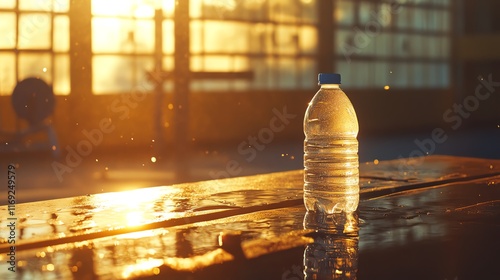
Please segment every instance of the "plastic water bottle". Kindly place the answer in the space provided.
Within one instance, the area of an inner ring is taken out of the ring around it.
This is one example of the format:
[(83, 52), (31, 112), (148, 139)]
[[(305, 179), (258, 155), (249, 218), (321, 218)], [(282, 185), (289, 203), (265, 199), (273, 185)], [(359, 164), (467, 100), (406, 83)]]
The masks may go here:
[(318, 77), (318, 83), (321, 87), (309, 104), (304, 117), (304, 132), (305, 136), (304, 149), (304, 182), (304, 202), (307, 210), (330, 214), (345, 212), (353, 212), (357, 209), (359, 201), (359, 170), (357, 133), (358, 135), (358, 123), (355, 111), (349, 99), (339, 86), (341, 78), (340, 74), (320, 73)]

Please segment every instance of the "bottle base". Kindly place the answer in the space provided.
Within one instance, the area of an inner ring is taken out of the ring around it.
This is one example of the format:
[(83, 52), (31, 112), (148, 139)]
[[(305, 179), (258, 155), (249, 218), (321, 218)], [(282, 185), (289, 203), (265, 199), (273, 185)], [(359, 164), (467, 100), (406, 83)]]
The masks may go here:
[(337, 195), (333, 194), (327, 195), (322, 194), (316, 195), (306, 191), (304, 193), (304, 203), (307, 210), (327, 214), (333, 214), (340, 213), (344, 212), (349, 213), (355, 212), (358, 206), (359, 202), (359, 193), (346, 195), (347, 194)]
[(307, 211), (304, 217), (303, 225), (305, 229), (312, 229), (316, 231), (321, 232), (332, 234), (340, 234), (340, 233), (348, 235), (356, 233), (356, 236), (359, 229), (358, 224), (358, 217), (356, 212), (349, 212), (351, 213), (344, 212), (332, 214), (327, 214), (319, 212)]

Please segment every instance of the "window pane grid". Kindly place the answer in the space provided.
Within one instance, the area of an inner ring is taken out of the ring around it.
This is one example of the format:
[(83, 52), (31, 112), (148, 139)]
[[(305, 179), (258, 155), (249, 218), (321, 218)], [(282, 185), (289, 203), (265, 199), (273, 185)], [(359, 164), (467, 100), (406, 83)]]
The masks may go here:
[[(356, 0), (347, 2), (340, 0), (334, 12), (339, 28), (335, 35), (337, 61), (334, 64), (336, 71), (353, 76), (344, 80), (344, 87), (361, 88), (445, 88), (449, 86), (449, 75), (450, 31), (449, 20), (450, 8), (448, 0), (439, 3), (423, 1), (409, 4), (402, 4), (395, 10), (385, 2)], [(366, 73), (367, 69), (371, 69), (376, 74), (372, 75)]]
[(147, 78), (147, 73), (153, 70), (155, 66), (154, 57), (155, 49), (155, 24), (154, 20), (156, 8), (162, 8), (163, 13), (162, 22), (162, 51), (164, 55), (162, 61), (162, 71), (173, 71), (174, 38), (173, 34), (174, 26), (172, 17), (175, 4), (173, 0), (153, 1), (125, 0), (114, 0), (106, 1), (94, 0), (91, 2), (92, 24), (91, 32), (92, 38), (92, 90), (93, 94), (111, 94), (131, 92), (138, 87), (152, 89), (152, 84)]
[[(60, 95), (66, 95), (70, 93), (69, 84), (69, 19), (67, 13), (69, 9), (69, 0), (20, 0), (18, 1), (3, 1), (0, 5), (0, 33), (2, 37), (0, 44), (0, 63), (2, 67), (2, 73), (0, 77), (0, 95), (10, 95), (17, 82), (29, 77), (40, 78), (53, 86), (54, 93)], [(62, 78), (56, 78), (59, 74)]]
[[(209, 68), (192, 67), (195, 65), (210, 64), (213, 57), (219, 57), (220, 61), (231, 60), (233, 56), (244, 57), (247, 62), (239, 68), (228, 66), (217, 70), (234, 71), (253, 71), (253, 78), (248, 81), (223, 80), (227, 84), (237, 84), (237, 88), (242, 90), (263, 89), (290, 89), (311, 88), (315, 87), (315, 77), (311, 73), (315, 72), (317, 46), (316, 7), (317, 1), (287, 1), (281, 0), (231, 1), (192, 0), (191, 5), (191, 43), (190, 50), (196, 63), (191, 62), (191, 71), (209, 71)], [(203, 90), (224, 90), (223, 83), (216, 83), (205, 81), (196, 81), (194, 89)]]

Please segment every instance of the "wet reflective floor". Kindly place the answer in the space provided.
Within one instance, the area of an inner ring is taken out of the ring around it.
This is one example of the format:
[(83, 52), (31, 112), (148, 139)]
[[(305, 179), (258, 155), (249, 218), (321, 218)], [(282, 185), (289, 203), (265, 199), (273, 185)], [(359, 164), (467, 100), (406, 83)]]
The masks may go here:
[[(3, 233), (0, 248), (0, 279), (114, 279), (137, 278), (179, 279), (495, 279), (500, 273), (498, 265), (500, 226), (500, 161), (442, 156), (431, 156), (422, 161), (395, 160), (361, 165), (361, 202), (357, 213), (348, 220), (338, 219), (341, 230), (322, 234), (304, 226), (305, 211), (302, 201), (303, 174), (301, 170), (238, 178), (150, 188), (130, 191), (43, 201), (17, 205), (16, 252), (16, 275), (9, 271), (8, 254), (10, 246)], [(8, 226), (2, 215), (2, 231)], [(0, 213), (7, 213), (7, 206), (1, 206)]]

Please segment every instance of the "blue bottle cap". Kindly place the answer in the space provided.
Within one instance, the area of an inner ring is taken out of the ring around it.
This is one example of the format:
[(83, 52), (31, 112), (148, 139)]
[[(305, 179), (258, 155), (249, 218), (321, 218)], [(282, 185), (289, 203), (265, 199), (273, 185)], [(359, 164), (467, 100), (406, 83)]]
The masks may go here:
[(319, 73), (318, 76), (318, 83), (319, 85), (326, 84), (341, 84), (341, 75), (337, 73)]

